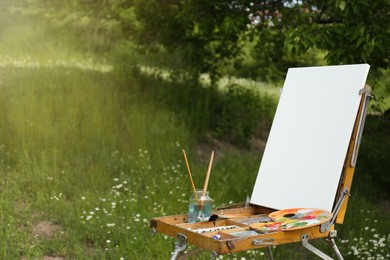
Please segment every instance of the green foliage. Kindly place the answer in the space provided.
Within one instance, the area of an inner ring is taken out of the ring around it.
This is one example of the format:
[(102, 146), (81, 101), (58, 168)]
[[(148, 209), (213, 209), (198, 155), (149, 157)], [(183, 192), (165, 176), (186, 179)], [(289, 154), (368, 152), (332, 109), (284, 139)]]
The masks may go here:
[(368, 0), (356, 0), (352, 1), (318, 1), (318, 3), (307, 5), (304, 0), (303, 8), (307, 8), (306, 16), (309, 22), (291, 29), (288, 40), (292, 47), (292, 51), (296, 53), (306, 52), (311, 47), (315, 46), (328, 52), (326, 57), (330, 63), (336, 64), (351, 63), (368, 63), (375, 69), (382, 68), (386, 69), (389, 68), (390, 40), (390, 20), (388, 6), (389, 5), (380, 0), (366, 1)]
[[(390, 120), (389, 115), (379, 115), (375, 116), (368, 116), (364, 136), (362, 142), (361, 149), (359, 153), (359, 159), (364, 159), (359, 161), (356, 174), (364, 181), (358, 183), (364, 187), (357, 188), (360, 190), (364, 190), (368, 187), (372, 187), (366, 196), (375, 201), (379, 198), (386, 199), (390, 199), (390, 192), (387, 190), (390, 185), (390, 176), (388, 173), (388, 169), (390, 169), (390, 141), (388, 137), (390, 134)], [(381, 191), (387, 191), (385, 192), (379, 192)]]
[(370, 75), (368, 83), (373, 89), (373, 93), (374, 97), (370, 104), (372, 108), (372, 110), (378, 112), (382, 113), (387, 110), (390, 109), (390, 70), (376, 70), (378, 71), (373, 71)]
[(288, 67), (309, 64), (313, 65), (314, 59), (302, 60), (300, 56), (315, 48), (322, 50), (327, 53), (326, 57), (327, 61), (334, 64), (353, 63), (370, 63), (374, 69), (389, 67), (389, 15), (381, 0), (327, 1), (249, 1), (245, 0), (237, 1), (174, 1), (164, 2), (156, 0), (152, 1), (121, 0), (117, 6), (118, 17), (125, 31), (131, 40), (152, 50), (165, 53), (164, 66), (170, 66), (177, 69), (182, 69), (193, 74), (195, 79), (203, 72), (209, 73), (212, 79), (217, 79), (225, 66), (231, 61), (239, 68), (246, 56), (242, 56), (247, 42), (255, 42), (253, 51), (249, 54), (256, 60), (255, 66), (247, 68), (262, 79), (272, 80), (280, 79)]
[(213, 101), (215, 108), (213, 109), (215, 113), (212, 118), (216, 118), (212, 122), (211, 128), (218, 138), (227, 140), (237, 145), (247, 145), (248, 142), (252, 137), (261, 136), (265, 130), (269, 128), (272, 117), (274, 113), (275, 103), (272, 97), (265, 94), (261, 95), (253, 90), (247, 89), (242, 86), (233, 84), (228, 86), (226, 92), (220, 95), (220, 101), (216, 105)]
[[(122, 1), (119, 17), (122, 18), (122, 23), (131, 40), (155, 50), (162, 46), (166, 49), (166, 59), (165, 66), (171, 66), (189, 71), (197, 77), (200, 73), (207, 72), (211, 74), (212, 78), (218, 75), (218, 67), (231, 57), (234, 57), (239, 52), (239, 42), (240, 32), (244, 30), (246, 25), (246, 17), (242, 15), (242, 11), (231, 7), (226, 1), (189, 1), (183, 2), (178, 0), (166, 2), (155, 1)], [(134, 26), (128, 24), (128, 15), (121, 16), (121, 13), (130, 13), (135, 13), (137, 22)]]
[[(42, 1), (38, 0), (21, 0), (4, 7), (16, 13), (26, 16), (34, 17), (42, 22), (50, 24), (50, 31), (46, 35), (54, 35), (59, 38), (66, 35), (66, 39), (60, 39), (64, 42), (71, 43), (75, 46), (85, 52), (97, 54), (101, 57), (107, 58), (108, 54), (114, 47), (120, 36), (120, 29), (118, 21), (113, 18), (112, 5), (114, 1), (86, 0), (53, 1), (47, 0)], [(81, 37), (84, 42), (79, 42)], [(41, 26), (35, 28), (43, 28)], [(44, 28), (49, 30), (49, 27)]]
[(276, 107), (276, 98), (270, 94), (236, 84), (232, 84), (220, 89), (214, 87), (201, 85), (186, 78), (181, 74), (175, 74), (168, 80), (157, 73), (154, 77), (137, 72), (131, 77), (133, 82), (142, 87), (140, 91), (157, 102), (165, 105), (177, 113), (196, 135), (203, 139), (206, 135), (241, 146), (247, 146), (251, 138), (262, 137), (269, 127)]

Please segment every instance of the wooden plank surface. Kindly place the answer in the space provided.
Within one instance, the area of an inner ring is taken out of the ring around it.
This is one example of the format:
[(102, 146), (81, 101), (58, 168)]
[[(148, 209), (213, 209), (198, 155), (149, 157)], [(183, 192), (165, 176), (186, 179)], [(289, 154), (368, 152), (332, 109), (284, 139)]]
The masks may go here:
[[(305, 234), (309, 235), (309, 240), (328, 237), (329, 232), (333, 230), (333, 225), (330, 231), (323, 233), (320, 232), (320, 226), (316, 226), (314, 227), (306, 228), (297, 230), (277, 232), (250, 237), (244, 238), (232, 239), (231, 243), (234, 247), (232, 250), (226, 242), (225, 240), (220, 243), (220, 249), (219, 253), (223, 254), (227, 253), (236, 252), (253, 249), (262, 248), (269, 246), (287, 244), (301, 241), (301, 235)], [(257, 239), (262, 239), (266, 241), (272, 241), (272, 245), (253, 245), (252, 242)]]

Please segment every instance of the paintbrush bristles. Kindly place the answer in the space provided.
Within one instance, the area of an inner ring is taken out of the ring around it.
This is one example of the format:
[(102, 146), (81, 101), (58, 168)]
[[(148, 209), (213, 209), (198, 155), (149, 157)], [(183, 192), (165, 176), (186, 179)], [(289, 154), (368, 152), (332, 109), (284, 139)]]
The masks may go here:
[(187, 158), (185, 150), (183, 149), (184, 158), (186, 163), (187, 168), (190, 180), (194, 193), (195, 198), (197, 202), (198, 205), (199, 203), (198, 195), (197, 193), (194, 182), (192, 176), (189, 164)]
[(212, 151), (209, 164), (207, 172), (205, 181), (203, 189), (202, 196), (205, 196), (206, 194), (207, 189), (210, 175), (213, 161), (214, 155), (214, 151)]

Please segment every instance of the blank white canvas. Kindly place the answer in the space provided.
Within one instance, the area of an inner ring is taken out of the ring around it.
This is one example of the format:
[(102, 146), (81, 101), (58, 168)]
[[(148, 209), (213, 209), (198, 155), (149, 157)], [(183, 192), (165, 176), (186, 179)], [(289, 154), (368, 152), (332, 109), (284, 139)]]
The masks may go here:
[(361, 98), (358, 91), (363, 88), (368, 74), (369, 64), (360, 64), (358, 65), (349, 65), (297, 68), (289, 69), (287, 75), (263, 156), (251, 198), (250, 203), (278, 210), (292, 208), (317, 208), (331, 211), (333, 206), (348, 147)]

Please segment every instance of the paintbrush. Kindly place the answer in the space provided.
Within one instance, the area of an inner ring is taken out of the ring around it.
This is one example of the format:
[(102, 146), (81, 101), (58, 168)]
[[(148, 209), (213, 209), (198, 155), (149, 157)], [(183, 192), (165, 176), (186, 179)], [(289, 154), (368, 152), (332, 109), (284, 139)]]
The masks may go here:
[[(206, 175), (205, 183), (204, 184), (202, 193), (202, 197), (204, 197), (206, 194), (207, 189), (212, 166), (214, 155), (214, 151), (212, 151), (208, 168)], [(199, 206), (199, 212), (198, 217), (201, 217), (203, 209), (203, 202), (201, 199)]]
[(206, 175), (206, 177), (203, 189), (202, 196), (205, 196), (206, 194), (207, 189), (210, 175), (213, 161), (214, 153), (214, 151), (212, 151), (210, 160), (208, 168)]
[(189, 164), (187, 158), (185, 150), (183, 149), (184, 158), (186, 163), (187, 168), (190, 180), (194, 193), (195, 198), (198, 205), (200, 204), (199, 201), (199, 200), (195, 186), (192, 176)]

